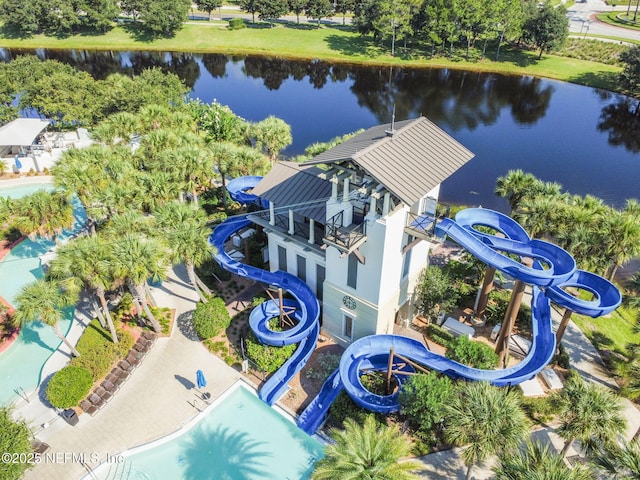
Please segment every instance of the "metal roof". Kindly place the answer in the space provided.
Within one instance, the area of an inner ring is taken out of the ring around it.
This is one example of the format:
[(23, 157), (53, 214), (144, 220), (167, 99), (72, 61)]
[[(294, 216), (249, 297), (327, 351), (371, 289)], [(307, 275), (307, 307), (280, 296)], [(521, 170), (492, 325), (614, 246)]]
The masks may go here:
[(0, 146), (30, 146), (41, 132), (49, 125), (50, 121), (33, 118), (18, 118), (0, 127)]
[(375, 126), (302, 164), (302, 165), (353, 163), (366, 172), (407, 205), (412, 205), (470, 160), (475, 155), (424, 116), (419, 118), (395, 123), (393, 134), (386, 133), (391, 129), (391, 124)]
[(324, 171), (316, 167), (305, 167), (298, 163), (289, 161), (278, 161), (273, 167), (253, 189), (252, 193), (270, 201), (274, 203), (275, 208), (289, 207), (297, 213), (313, 219), (322, 224), (326, 223), (326, 200), (331, 196), (331, 182), (318, 176)]

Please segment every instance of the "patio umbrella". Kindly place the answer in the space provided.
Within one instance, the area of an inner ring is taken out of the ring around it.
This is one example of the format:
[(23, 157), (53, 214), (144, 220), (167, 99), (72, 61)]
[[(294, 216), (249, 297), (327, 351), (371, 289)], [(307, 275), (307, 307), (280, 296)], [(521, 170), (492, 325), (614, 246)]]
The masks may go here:
[(196, 375), (197, 388), (202, 388), (206, 386), (207, 384), (204, 374), (201, 370), (197, 370)]
[(17, 169), (21, 169), (22, 168), (22, 164), (17, 154), (14, 159), (14, 162)]

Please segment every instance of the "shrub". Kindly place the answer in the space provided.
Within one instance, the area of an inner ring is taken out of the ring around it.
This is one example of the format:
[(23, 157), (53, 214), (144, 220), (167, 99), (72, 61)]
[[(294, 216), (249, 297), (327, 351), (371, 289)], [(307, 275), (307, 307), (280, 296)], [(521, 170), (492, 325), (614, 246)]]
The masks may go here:
[[(487, 320), (487, 324), (493, 325), (503, 322), (512, 293), (510, 290), (493, 290), (490, 294), (485, 313)], [(530, 325), (531, 321), (531, 308), (523, 304), (520, 307), (516, 320), (516, 324), (523, 327)]]
[(435, 437), (434, 431), (440, 421), (444, 417), (445, 407), (455, 395), (455, 386), (449, 377), (439, 375), (434, 372), (414, 375), (405, 383), (399, 395), (400, 410), (402, 414), (406, 416), (419, 437), (431, 445)]
[(251, 331), (245, 339), (246, 353), (250, 360), (254, 362), (259, 369), (268, 374), (272, 373), (279, 369), (294, 352), (297, 347), (297, 344), (288, 345), (280, 347), (271, 346), (262, 344)]
[(77, 405), (89, 392), (94, 382), (91, 372), (82, 367), (74, 365), (68, 365), (53, 375), (46, 388), (46, 396), (48, 400), (54, 407), (63, 408), (68, 408)]
[(326, 353), (322, 353), (318, 355), (317, 364), (318, 365), (317, 369), (309, 368), (306, 373), (306, 377), (310, 379), (319, 380), (323, 381), (338, 368), (341, 359), (341, 355)]
[(454, 341), (455, 337), (450, 333), (439, 326), (434, 324), (427, 325), (427, 336), (436, 343), (446, 347), (452, 342)]
[(94, 319), (88, 325), (79, 339), (76, 348), (81, 355), (71, 360), (70, 365), (73, 365), (84, 368), (90, 372), (95, 382), (103, 377), (109, 372), (113, 365), (119, 358), (123, 358), (130, 350), (133, 347), (134, 339), (130, 332), (117, 327), (118, 344), (113, 343), (110, 333), (107, 329), (102, 328), (98, 320)]
[[(27, 425), (24, 421), (14, 421), (11, 414), (11, 410), (7, 407), (0, 407), (0, 451), (4, 454), (16, 455), (27, 454), (32, 452), (30, 440), (31, 433)], [(7, 462), (2, 462), (2, 469), (0, 469), (0, 480), (17, 480), (21, 478), (26, 470), (32, 466), (29, 462), (24, 461), (14, 462)]]
[(486, 369), (491, 369), (497, 366), (499, 358), (492, 348), (486, 344), (468, 339), (466, 336), (460, 336), (447, 346), (446, 357), (475, 368)]
[(549, 396), (545, 397), (525, 397), (523, 394), (521, 401), (523, 407), (529, 418), (538, 423), (546, 423), (552, 420), (555, 415), (560, 411)]
[(458, 298), (457, 292), (449, 275), (440, 268), (436, 266), (429, 266), (422, 272), (416, 289), (417, 295), (417, 300), (416, 305), (420, 313), (427, 317), (433, 318), (440, 312), (450, 311), (456, 305)]
[[(331, 405), (329, 412), (329, 418), (328, 422), (331, 426), (339, 428), (344, 428), (344, 422), (348, 417), (354, 420), (359, 424), (363, 424), (366, 417), (371, 414), (371, 412), (357, 405), (344, 390), (342, 391)], [(374, 416), (381, 425), (384, 421), (384, 417), (378, 414)]]
[(238, 29), (246, 28), (246, 24), (245, 24), (243, 19), (241, 18), (237, 18), (237, 17), (229, 20), (229, 29), (233, 30)]
[(214, 297), (205, 303), (199, 302), (193, 314), (192, 320), (195, 329), (201, 339), (206, 339), (214, 337), (218, 335), (230, 325), (231, 319), (224, 302), (220, 297)]

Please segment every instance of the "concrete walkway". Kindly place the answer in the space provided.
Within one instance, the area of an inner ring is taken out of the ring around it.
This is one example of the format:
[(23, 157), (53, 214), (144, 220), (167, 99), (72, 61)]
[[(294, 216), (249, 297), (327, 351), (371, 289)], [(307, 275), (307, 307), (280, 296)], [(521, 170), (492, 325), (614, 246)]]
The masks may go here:
[[(60, 454), (55, 463), (41, 464), (27, 472), (26, 480), (67, 480), (80, 478), (106, 458), (173, 432), (193, 418), (205, 405), (195, 388), (195, 371), (202, 368), (208, 383), (206, 389), (214, 399), (233, 384), (241, 375), (203, 347), (189, 327), (188, 313), (195, 308), (197, 297), (187, 282), (185, 269), (177, 266), (160, 288), (151, 288), (151, 294), (158, 305), (176, 309), (176, 319), (171, 337), (157, 338), (155, 344), (140, 365), (114, 396), (95, 416), (80, 415), (77, 426), (69, 425), (40, 399), (36, 393), (29, 402), (21, 401), (16, 412), (28, 421), (37, 433), (36, 438), (49, 444), (52, 452)], [(51, 371), (59, 369), (67, 360), (62, 352), (55, 355), (45, 368)], [(78, 322), (87, 322), (88, 316), (81, 307), (76, 314)], [(72, 333), (82, 329), (75, 325)], [(80, 454), (84, 454), (84, 466), (81, 460)], [(46, 422), (48, 426), (44, 429), (40, 426)]]
[[(570, 321), (563, 337), (562, 342), (570, 358), (571, 367), (577, 371), (584, 379), (611, 388), (617, 388), (617, 385), (606, 369), (600, 355), (574, 322)], [(425, 469), (419, 476), (423, 478), (440, 480), (464, 479), (466, 474), (466, 467), (461, 457), (462, 447), (420, 457)], [(640, 427), (640, 412), (633, 403), (626, 399), (621, 399), (624, 410), (624, 415), (627, 420), (627, 428), (625, 437), (628, 441), (634, 436)], [(541, 428), (531, 433), (531, 438), (545, 443), (550, 442), (558, 452), (562, 449), (564, 442), (555, 432), (553, 428)], [(472, 469), (472, 477), (478, 480), (493, 478), (491, 467), (495, 464), (496, 459), (492, 459), (486, 462), (476, 466)], [(554, 330), (556, 330), (562, 317), (562, 311), (552, 309), (552, 316), (554, 323)], [(523, 298), (524, 303), (530, 304), (531, 300), (530, 287)], [(569, 451), (568, 456), (576, 455), (580, 453), (572, 447)], [(606, 317), (594, 321), (607, 321)]]

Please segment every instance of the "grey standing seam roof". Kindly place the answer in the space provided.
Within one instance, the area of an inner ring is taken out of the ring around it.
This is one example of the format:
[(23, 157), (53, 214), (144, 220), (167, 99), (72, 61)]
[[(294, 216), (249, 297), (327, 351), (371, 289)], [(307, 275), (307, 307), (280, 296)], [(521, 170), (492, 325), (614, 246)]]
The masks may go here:
[(317, 176), (324, 171), (316, 167), (303, 166), (298, 163), (287, 161), (280, 161), (269, 171), (252, 191), (252, 193), (273, 202), (276, 208), (299, 204), (316, 200), (324, 200), (307, 206), (294, 207), (295, 212), (323, 224), (326, 222), (326, 200), (331, 196), (331, 183), (328, 181)]
[(302, 164), (304, 165), (327, 164), (352, 161), (374, 178), (407, 205), (412, 205), (470, 160), (475, 155), (424, 116), (419, 118), (395, 123), (393, 136), (386, 135), (386, 130), (391, 129), (391, 124), (373, 127), (358, 135)]

